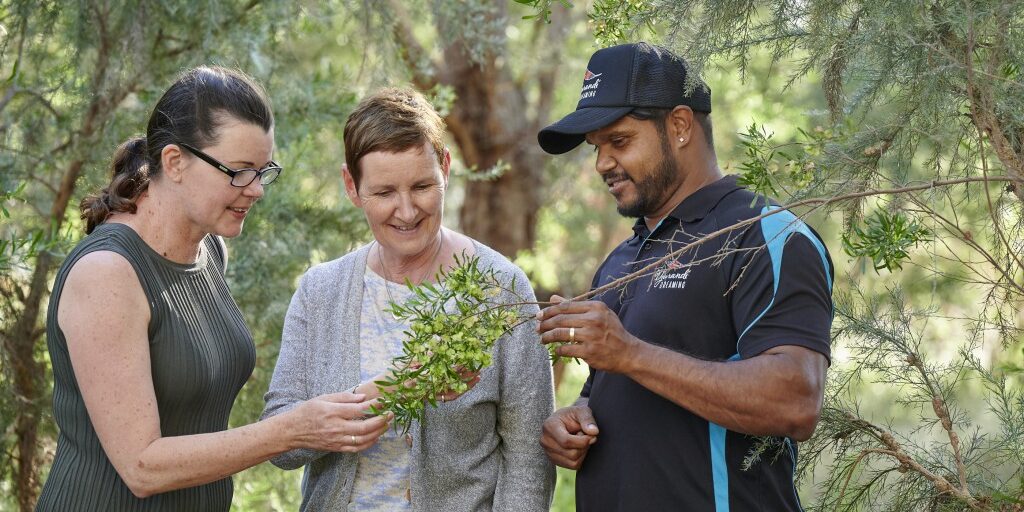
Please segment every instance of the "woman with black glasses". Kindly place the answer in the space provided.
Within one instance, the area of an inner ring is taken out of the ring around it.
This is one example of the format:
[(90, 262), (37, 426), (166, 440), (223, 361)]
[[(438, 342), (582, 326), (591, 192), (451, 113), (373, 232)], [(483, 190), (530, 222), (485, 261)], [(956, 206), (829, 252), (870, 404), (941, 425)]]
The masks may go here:
[(48, 344), (54, 371), (54, 416), (60, 430), (55, 459), (36, 509), (43, 511), (154, 511), (159, 510), (228, 511), (232, 495), (232, 474), (290, 450), (358, 451), (387, 428), (389, 417), (362, 418), (371, 403), (362, 395), (338, 392), (298, 403), (282, 415), (240, 428), (226, 429), (232, 403), (254, 367), (255, 345), (223, 278), (227, 258), (221, 238), (240, 235), (246, 215), (282, 170), (273, 160), (273, 115), (263, 90), (243, 73), (222, 68), (202, 67), (186, 71), (160, 99), (150, 118), (145, 137), (132, 138), (119, 147), (112, 162), (112, 181), (100, 194), (84, 199), (81, 209), (89, 234), (69, 255), (56, 276), (47, 319)]

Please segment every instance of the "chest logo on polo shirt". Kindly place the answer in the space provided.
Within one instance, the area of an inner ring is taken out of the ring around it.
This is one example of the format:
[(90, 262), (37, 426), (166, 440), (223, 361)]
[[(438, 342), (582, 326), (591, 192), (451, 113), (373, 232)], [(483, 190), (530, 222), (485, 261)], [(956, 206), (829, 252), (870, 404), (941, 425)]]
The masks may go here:
[(653, 278), (653, 287), (656, 289), (684, 289), (691, 270), (689, 267), (685, 267), (676, 260), (670, 260), (665, 266), (655, 271)]

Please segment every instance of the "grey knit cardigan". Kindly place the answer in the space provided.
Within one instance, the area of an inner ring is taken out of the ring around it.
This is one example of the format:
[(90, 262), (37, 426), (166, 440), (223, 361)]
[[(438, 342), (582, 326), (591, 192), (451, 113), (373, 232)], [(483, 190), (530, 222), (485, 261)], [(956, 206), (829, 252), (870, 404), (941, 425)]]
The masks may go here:
[[(479, 383), (459, 399), (428, 409), (424, 420), (411, 428), (411, 495), (413, 511), (549, 511), (554, 487), (554, 469), (539, 444), (542, 423), (553, 410), (553, 386), (550, 362), (536, 332), (536, 321), (529, 321), (498, 340), (493, 351), (493, 365), (482, 372)], [(366, 261), (369, 248), (368, 244), (338, 259), (312, 267), (302, 278), (287, 312), (280, 351), (268, 393), (263, 418), (282, 413), (301, 402), (325, 393), (344, 391), (359, 383), (360, 317)], [(358, 455), (298, 449), (276, 456), (271, 463), (287, 470), (304, 466), (301, 511), (347, 511), (354, 483)], [(534, 301), (534, 294), (523, 272), (500, 254), (475, 241), (481, 268), (495, 268), (520, 298), (504, 291), (504, 302)], [(522, 313), (534, 315), (537, 306), (522, 307)]]

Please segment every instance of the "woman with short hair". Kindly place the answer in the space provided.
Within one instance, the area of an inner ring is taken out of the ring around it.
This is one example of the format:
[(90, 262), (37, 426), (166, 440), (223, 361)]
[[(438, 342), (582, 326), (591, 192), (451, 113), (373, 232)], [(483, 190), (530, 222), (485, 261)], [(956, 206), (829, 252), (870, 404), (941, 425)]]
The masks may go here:
[[(441, 226), (451, 158), (443, 142), (444, 122), (419, 92), (389, 87), (362, 101), (348, 119), (344, 131), (346, 162), (342, 171), (347, 196), (363, 211), (375, 240), (340, 258), (311, 268), (303, 277), (287, 312), (280, 354), (270, 386), (264, 417), (271, 418), (314, 394), (353, 389), (371, 398), (379, 395), (374, 381), (402, 351), (403, 332), (410, 328), (387, 312), (388, 302), (403, 303), (412, 293), (403, 283), (431, 282), (440, 270), (451, 268), (462, 254), (479, 258), (480, 269), (496, 269), (504, 284), (500, 300), (506, 303), (536, 300), (524, 273), (500, 254), (473, 239)], [(436, 408), (428, 407), (423, 421), (413, 424), (407, 437), (389, 429), (374, 445), (358, 453), (330, 453), (307, 450), (290, 451), (271, 460), (287, 470), (305, 466), (302, 510), (360, 511), (367, 510), (479, 511), (484, 510), (547, 511), (550, 507), (555, 473), (538, 442), (543, 421), (553, 409), (553, 389), (550, 363), (531, 320), (499, 339), (493, 349), (493, 366), (484, 369), (471, 389), (461, 396), (453, 391), (439, 396)], [(532, 318), (538, 308), (520, 305), (520, 314)]]

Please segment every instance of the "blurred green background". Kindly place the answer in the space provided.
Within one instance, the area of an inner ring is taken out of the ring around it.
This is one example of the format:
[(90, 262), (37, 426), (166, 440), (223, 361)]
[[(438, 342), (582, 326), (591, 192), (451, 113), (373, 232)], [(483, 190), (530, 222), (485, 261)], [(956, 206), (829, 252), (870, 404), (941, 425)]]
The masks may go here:
[[(127, 137), (142, 131), (153, 104), (181, 70), (204, 63), (239, 67), (266, 85), (277, 114), (275, 158), (288, 169), (250, 216), (243, 235), (230, 241), (229, 285), (257, 340), (257, 367), (232, 409), (232, 426), (257, 420), (277, 352), (284, 314), (299, 275), (310, 265), (336, 257), (370, 240), (362, 215), (344, 197), (340, 175), (343, 122), (360, 97), (382, 85), (407, 84), (422, 90), (446, 118), (455, 169), (444, 222), (505, 253), (526, 271), (540, 299), (584, 293), (605, 253), (630, 234), (632, 221), (617, 216), (586, 147), (553, 159), (539, 152), (536, 131), (574, 108), (589, 55), (602, 45), (642, 39), (666, 44), (690, 59), (712, 89), (717, 156), (723, 169), (783, 203), (820, 198), (795, 210), (824, 236), (836, 267), (836, 319), (827, 403), (817, 435), (801, 449), (800, 494), (808, 510), (1021, 510), (1024, 449), (1021, 318), (1024, 270), (1020, 262), (1023, 142), (1020, 1), (857, 2), (613, 1), (365, 1), (79, 2), (0, 0), (0, 423), (0, 510), (31, 510), (55, 448), (49, 363), (42, 329), (52, 272), (84, 231), (75, 204), (107, 182), (112, 151)], [(235, 476), (235, 510), (296, 510), (300, 475), (263, 464)], [(587, 374), (586, 366), (569, 364), (559, 376), (558, 405), (573, 402)], [(560, 469), (553, 510), (573, 510), (573, 472)], [(880, 430), (891, 433), (912, 465), (881, 454)], [(963, 492), (943, 491), (938, 478)], [(952, 447), (949, 432), (959, 432), (960, 444)]]

